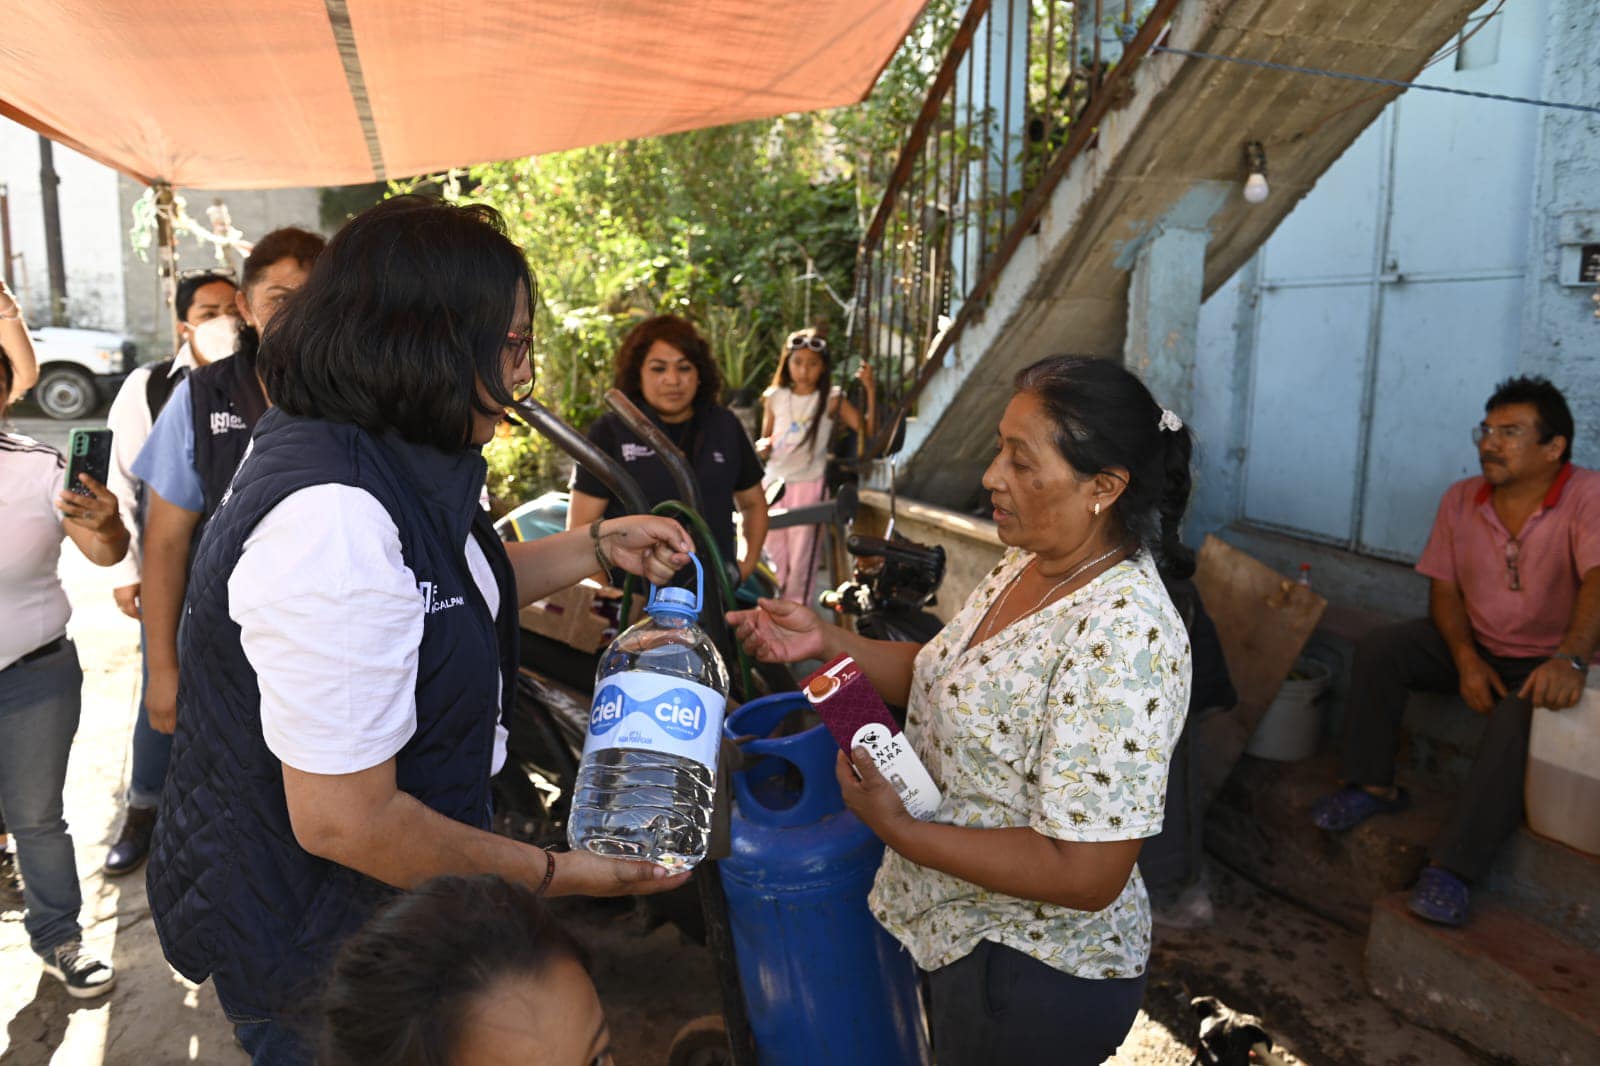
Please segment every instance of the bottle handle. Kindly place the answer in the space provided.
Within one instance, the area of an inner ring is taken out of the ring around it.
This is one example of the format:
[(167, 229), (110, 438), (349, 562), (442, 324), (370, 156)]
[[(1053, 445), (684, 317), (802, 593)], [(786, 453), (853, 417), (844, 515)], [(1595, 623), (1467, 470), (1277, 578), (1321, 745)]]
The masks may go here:
[[(703, 567), (695, 553), (689, 553), (689, 559), (695, 570), (696, 579), (695, 584), (695, 597), (693, 607), (694, 612), (697, 616), (702, 613), (704, 601), (703, 588), (704, 580)], [(645, 609), (647, 613), (656, 600), (659, 588), (656, 584), (650, 584)]]

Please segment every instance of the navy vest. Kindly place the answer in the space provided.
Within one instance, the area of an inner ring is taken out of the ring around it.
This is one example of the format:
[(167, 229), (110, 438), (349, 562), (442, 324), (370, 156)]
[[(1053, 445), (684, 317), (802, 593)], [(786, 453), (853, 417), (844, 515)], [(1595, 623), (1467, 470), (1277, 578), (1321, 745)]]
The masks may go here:
[(240, 350), (229, 358), (197, 368), (188, 376), (195, 451), (195, 466), (203, 486), (202, 524), (213, 514), (229, 486), (249, 443), (253, 429), (267, 408), (265, 397), (256, 375), (254, 345), (242, 345)]
[[(241, 648), (239, 626), (229, 618), (228, 580), (248, 535), (273, 507), (298, 489), (334, 482), (367, 490), (384, 506), (398, 528), (404, 561), (419, 582), (418, 611), (426, 611), (419, 653), (416, 733), (396, 756), (397, 785), (439, 813), (481, 829), (490, 826), (490, 774), (498, 691), (510, 698), (515, 691), (517, 603), (510, 562), (478, 502), (486, 465), (473, 449), (451, 454), (351, 426), (297, 418), (272, 409), (259, 422), (252, 449), (210, 522), (193, 561), (181, 638), (178, 727), (146, 878), (153, 917), (168, 962), (192, 981), (214, 977), (219, 996), (234, 1017), (286, 1018), (310, 1000), (336, 948), (392, 890), (354, 871), (301, 850), (288, 818), (280, 764), (263, 739), (256, 676)], [(477, 538), (496, 576), (502, 607), (497, 626), (467, 569), (463, 549), (469, 534)]]

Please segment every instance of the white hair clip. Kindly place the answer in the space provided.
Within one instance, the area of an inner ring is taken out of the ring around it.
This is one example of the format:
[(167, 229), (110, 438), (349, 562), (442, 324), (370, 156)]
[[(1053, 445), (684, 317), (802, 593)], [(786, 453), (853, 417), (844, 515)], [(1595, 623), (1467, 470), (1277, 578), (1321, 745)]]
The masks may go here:
[(1182, 429), (1184, 424), (1181, 418), (1172, 410), (1163, 408), (1159, 422), (1159, 428), (1164, 431), (1176, 432)]

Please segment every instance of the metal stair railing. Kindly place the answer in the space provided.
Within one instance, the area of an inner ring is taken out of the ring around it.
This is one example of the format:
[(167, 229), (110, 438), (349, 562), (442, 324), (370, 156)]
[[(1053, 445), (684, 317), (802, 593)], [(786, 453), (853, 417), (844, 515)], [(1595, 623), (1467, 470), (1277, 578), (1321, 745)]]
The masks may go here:
[(852, 338), (855, 352), (872, 366), (880, 388), (880, 426), (865, 450), (870, 458), (894, 449), (920, 394), (966, 326), (982, 314), (998, 278), (1072, 162), (1095, 143), (1096, 129), (1107, 112), (1130, 94), (1132, 72), (1165, 30), (1180, 0), (972, 0), (903, 146), (858, 252)]

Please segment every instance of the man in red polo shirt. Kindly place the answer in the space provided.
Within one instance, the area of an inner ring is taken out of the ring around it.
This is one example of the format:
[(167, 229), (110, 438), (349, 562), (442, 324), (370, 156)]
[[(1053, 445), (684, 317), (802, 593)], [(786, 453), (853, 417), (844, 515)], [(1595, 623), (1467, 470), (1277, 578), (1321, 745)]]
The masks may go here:
[(1430, 862), (1414, 888), (1409, 907), (1420, 917), (1456, 926), (1467, 920), (1468, 882), (1485, 876), (1501, 843), (1521, 824), (1529, 729), (1534, 705), (1561, 711), (1578, 703), (1600, 640), (1600, 473), (1570, 463), (1574, 421), (1561, 391), (1542, 377), (1517, 377), (1502, 383), (1487, 403), (1485, 419), (1474, 430), (1482, 474), (1454, 483), (1444, 495), (1417, 570), (1431, 579), (1429, 618), (1376, 629), (1357, 646), (1340, 759), (1346, 787), (1318, 801), (1312, 813), (1318, 827), (1344, 831), (1375, 815), (1404, 809), (1408, 796), (1395, 785), (1394, 762), (1399, 726), (1409, 690), (1457, 692), (1471, 709), (1490, 718), (1464, 790), (1430, 852)]

